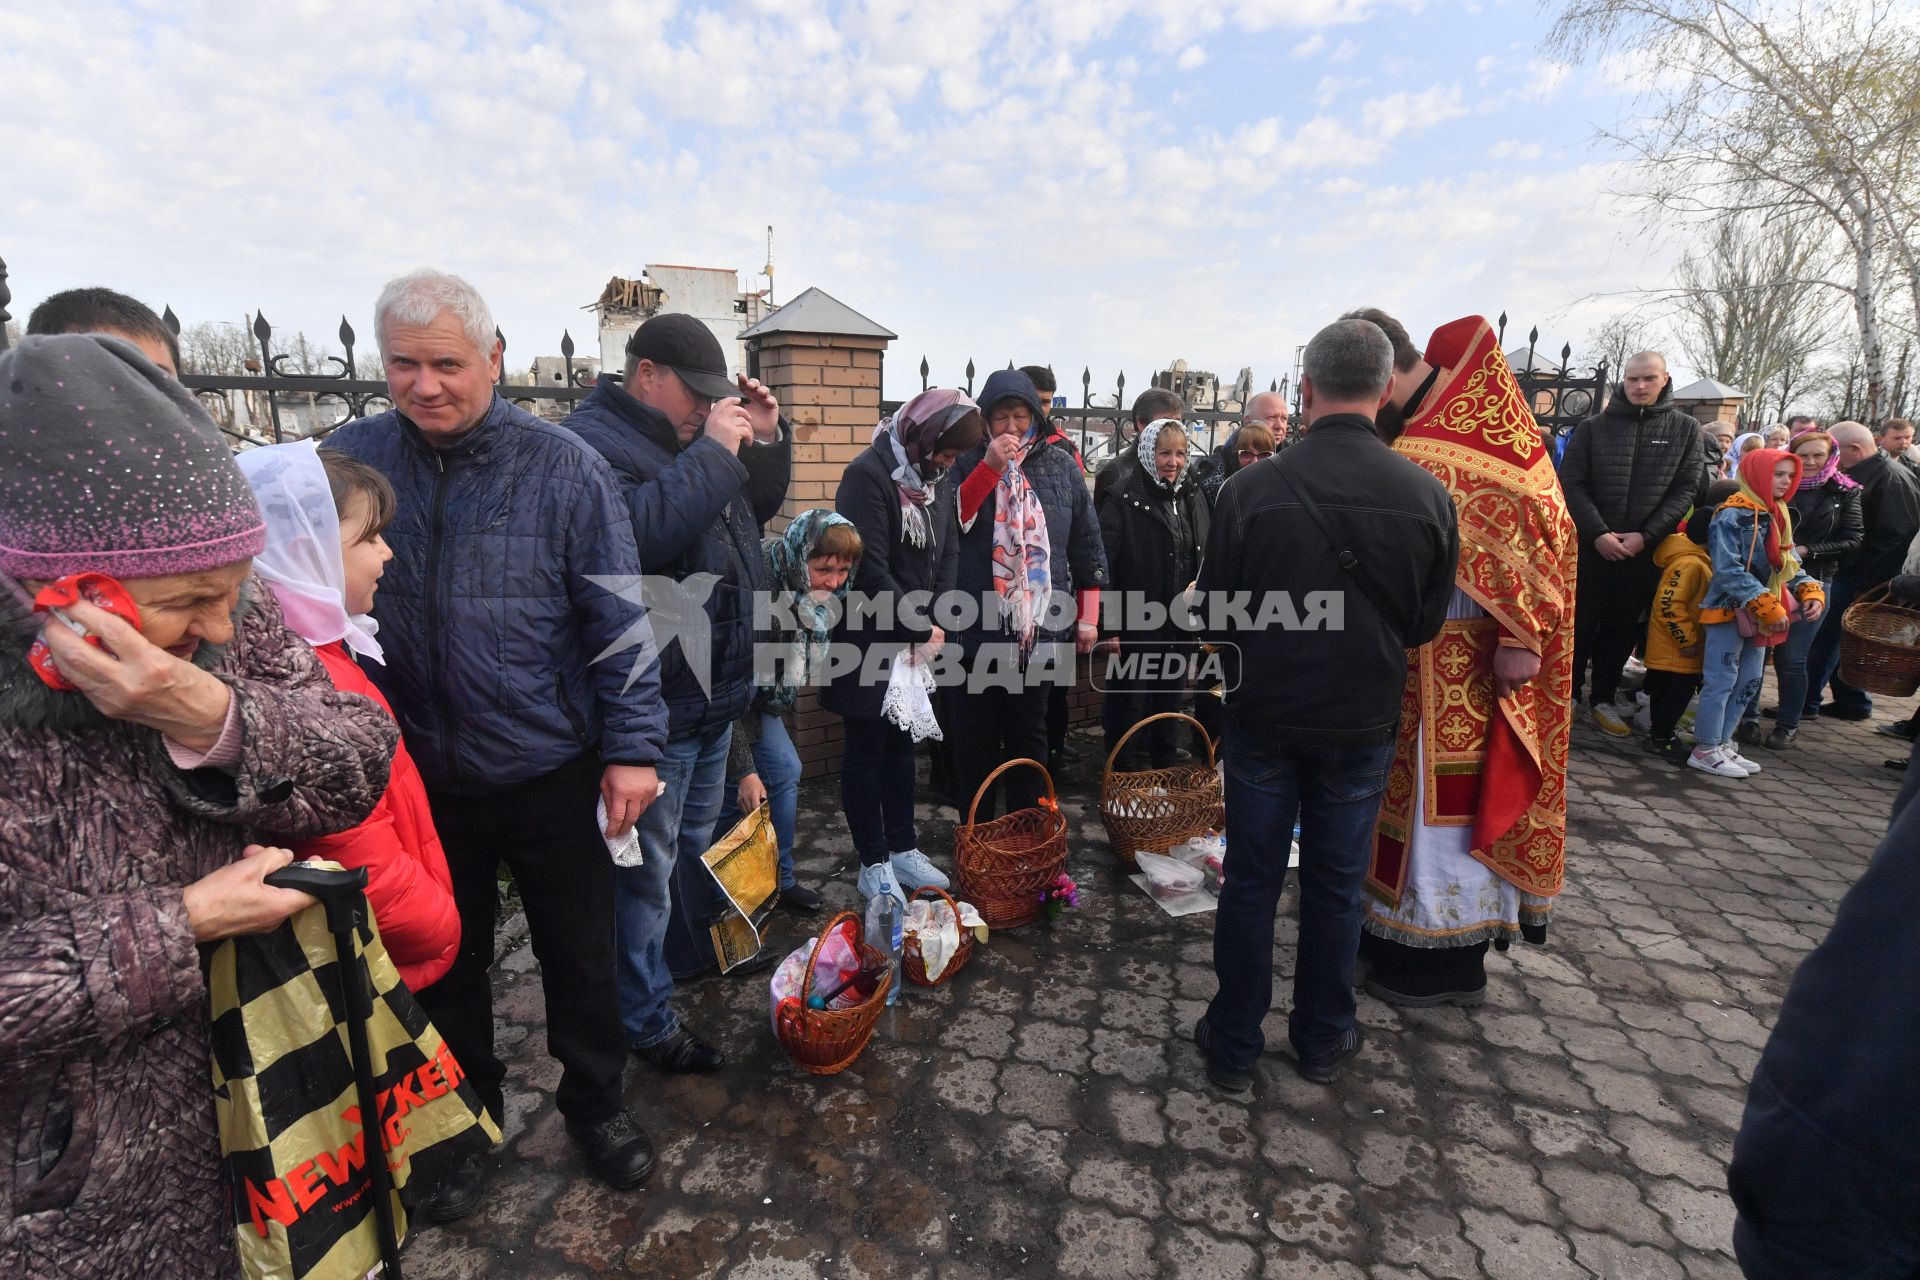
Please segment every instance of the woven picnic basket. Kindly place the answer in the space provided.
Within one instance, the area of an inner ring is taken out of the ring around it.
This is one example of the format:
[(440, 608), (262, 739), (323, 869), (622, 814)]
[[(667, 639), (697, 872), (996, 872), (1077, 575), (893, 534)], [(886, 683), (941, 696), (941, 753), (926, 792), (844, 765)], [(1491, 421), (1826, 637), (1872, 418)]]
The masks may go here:
[(935, 886), (921, 886), (912, 896), (915, 900), (924, 897), (941, 899), (954, 916), (960, 939), (957, 949), (938, 978), (928, 977), (918, 935), (908, 934), (903, 945), (903, 969), (907, 978), (919, 986), (941, 986), (963, 969), (971, 957), (975, 943), (973, 931), (961, 922), (957, 903), (949, 893)]
[[(1101, 792), (1101, 811), (1111, 851), (1128, 871), (1138, 868), (1135, 853), (1142, 850), (1163, 855), (1188, 840), (1222, 828), (1224, 821), (1223, 791), (1215, 760), (1216, 745), (1198, 721), (1180, 712), (1164, 712), (1142, 719), (1125, 732), (1114, 745), (1104, 767)], [(1207, 748), (1206, 760), (1147, 770), (1120, 772), (1113, 767), (1128, 740), (1145, 726), (1171, 717), (1192, 725)]]
[[(959, 872), (962, 895), (973, 904), (991, 930), (1009, 929), (1034, 921), (1043, 911), (1045, 892), (1065, 870), (1067, 856), (1066, 821), (1059, 809), (1052, 776), (1037, 759), (1020, 758), (1003, 763), (985, 778), (976, 791), (965, 822), (955, 828), (955, 861)], [(1022, 765), (1040, 771), (1046, 788), (1038, 804), (983, 823), (975, 822), (979, 803), (1000, 775)]]
[(1884, 586), (1863, 594), (1842, 616), (1840, 676), (1845, 682), (1867, 692), (1896, 697), (1910, 696), (1920, 688), (1920, 624), (1920, 610), (1894, 601)]
[[(808, 956), (797, 1006), (782, 1005), (776, 1016), (776, 1035), (781, 1046), (802, 1070), (815, 1075), (834, 1075), (851, 1065), (864, 1049), (885, 1006), (886, 997), (893, 980), (889, 959), (866, 942), (859, 915), (849, 911), (835, 916), (818, 935)], [(806, 1007), (814, 987), (814, 963), (827, 936), (845, 920), (853, 920), (858, 952), (864, 967), (879, 968), (883, 973), (873, 993), (859, 1005), (843, 1009), (813, 1009)]]

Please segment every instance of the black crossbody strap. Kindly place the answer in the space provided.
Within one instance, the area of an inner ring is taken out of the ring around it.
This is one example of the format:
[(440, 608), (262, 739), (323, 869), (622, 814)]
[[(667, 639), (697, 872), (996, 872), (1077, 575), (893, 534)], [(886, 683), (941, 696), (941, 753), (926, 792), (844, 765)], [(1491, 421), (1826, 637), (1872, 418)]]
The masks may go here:
[(1388, 607), (1359, 557), (1334, 537), (1318, 505), (1301, 487), (1296, 484), (1286, 470), (1276, 465), (1276, 472), (1282, 483), (1303, 508), (1328, 544), (1341, 568), (1355, 584), (1381, 617), (1397, 624), (1398, 614)]

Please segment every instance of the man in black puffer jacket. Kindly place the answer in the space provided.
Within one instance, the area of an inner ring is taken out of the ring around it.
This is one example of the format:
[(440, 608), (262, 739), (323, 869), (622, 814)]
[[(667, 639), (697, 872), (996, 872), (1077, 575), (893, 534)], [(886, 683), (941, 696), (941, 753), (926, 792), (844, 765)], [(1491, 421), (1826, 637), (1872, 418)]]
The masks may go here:
[(711, 1072), (725, 1063), (722, 1055), (681, 1024), (670, 1003), (676, 976), (690, 976), (714, 965), (708, 918), (719, 908), (700, 860), (723, 803), (732, 723), (745, 709), (753, 691), (753, 592), (768, 589), (759, 530), (780, 508), (790, 473), (789, 433), (773, 396), (755, 380), (728, 378), (724, 352), (712, 332), (693, 316), (667, 313), (646, 321), (627, 342), (624, 380), (605, 377), (565, 423), (610, 462), (628, 507), (653, 616), (663, 627), (677, 619), (680, 635), (662, 638), (661, 687), (670, 718), (660, 772), (665, 792), (636, 826), (645, 861), (617, 869), (621, 1003), (629, 1043), (645, 1060), (668, 1072)]
[(1631, 733), (1626, 714), (1615, 706), (1622, 669), (1642, 631), (1640, 621), (1652, 597), (1658, 570), (1651, 551), (1693, 505), (1704, 475), (1704, 447), (1699, 422), (1672, 405), (1672, 381), (1660, 352), (1641, 352), (1626, 361), (1622, 382), (1603, 412), (1579, 423), (1568, 444), (1559, 471), (1566, 502), (1580, 536), (1572, 694), (1579, 701), (1591, 663), (1591, 717), (1610, 736), (1625, 737)]

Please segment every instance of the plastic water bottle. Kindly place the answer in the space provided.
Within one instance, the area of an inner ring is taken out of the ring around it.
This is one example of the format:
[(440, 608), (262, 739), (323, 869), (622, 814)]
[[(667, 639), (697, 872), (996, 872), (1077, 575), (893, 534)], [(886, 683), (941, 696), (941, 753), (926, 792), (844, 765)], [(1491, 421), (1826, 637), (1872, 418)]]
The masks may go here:
[(870, 899), (865, 918), (865, 934), (868, 944), (889, 957), (893, 980), (886, 999), (886, 1004), (891, 1007), (896, 1001), (903, 978), (901, 963), (904, 941), (904, 920), (898, 900), (892, 894), (883, 892)]

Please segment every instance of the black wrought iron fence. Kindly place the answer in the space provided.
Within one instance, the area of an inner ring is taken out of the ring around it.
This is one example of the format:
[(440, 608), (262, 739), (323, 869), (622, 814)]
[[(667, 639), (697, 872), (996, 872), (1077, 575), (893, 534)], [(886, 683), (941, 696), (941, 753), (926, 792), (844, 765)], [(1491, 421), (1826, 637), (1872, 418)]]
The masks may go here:
[[(392, 407), (386, 381), (357, 377), (355, 330), (343, 316), (337, 333), (345, 355), (324, 354), (320, 359), (333, 368), (325, 372), (287, 370), (294, 353), (274, 350), (274, 329), (264, 314), (256, 313), (251, 329), (259, 354), (249, 358), (244, 373), (182, 373), (182, 383), (206, 402), (222, 431), (245, 444), (280, 443), (289, 438), (319, 437), (350, 420)], [(533, 410), (556, 403), (572, 404), (590, 393), (595, 379), (591, 367), (575, 363), (576, 348), (569, 331), (563, 331), (560, 347), (565, 380), (554, 385), (508, 382), (504, 362), (497, 385), (500, 396)], [(302, 408), (317, 411), (322, 404), (339, 404), (339, 416), (328, 422), (307, 421), (290, 430), (286, 419)], [(178, 337), (181, 323), (169, 305), (161, 318)], [(505, 334), (496, 327), (496, 337), (506, 350)]]

